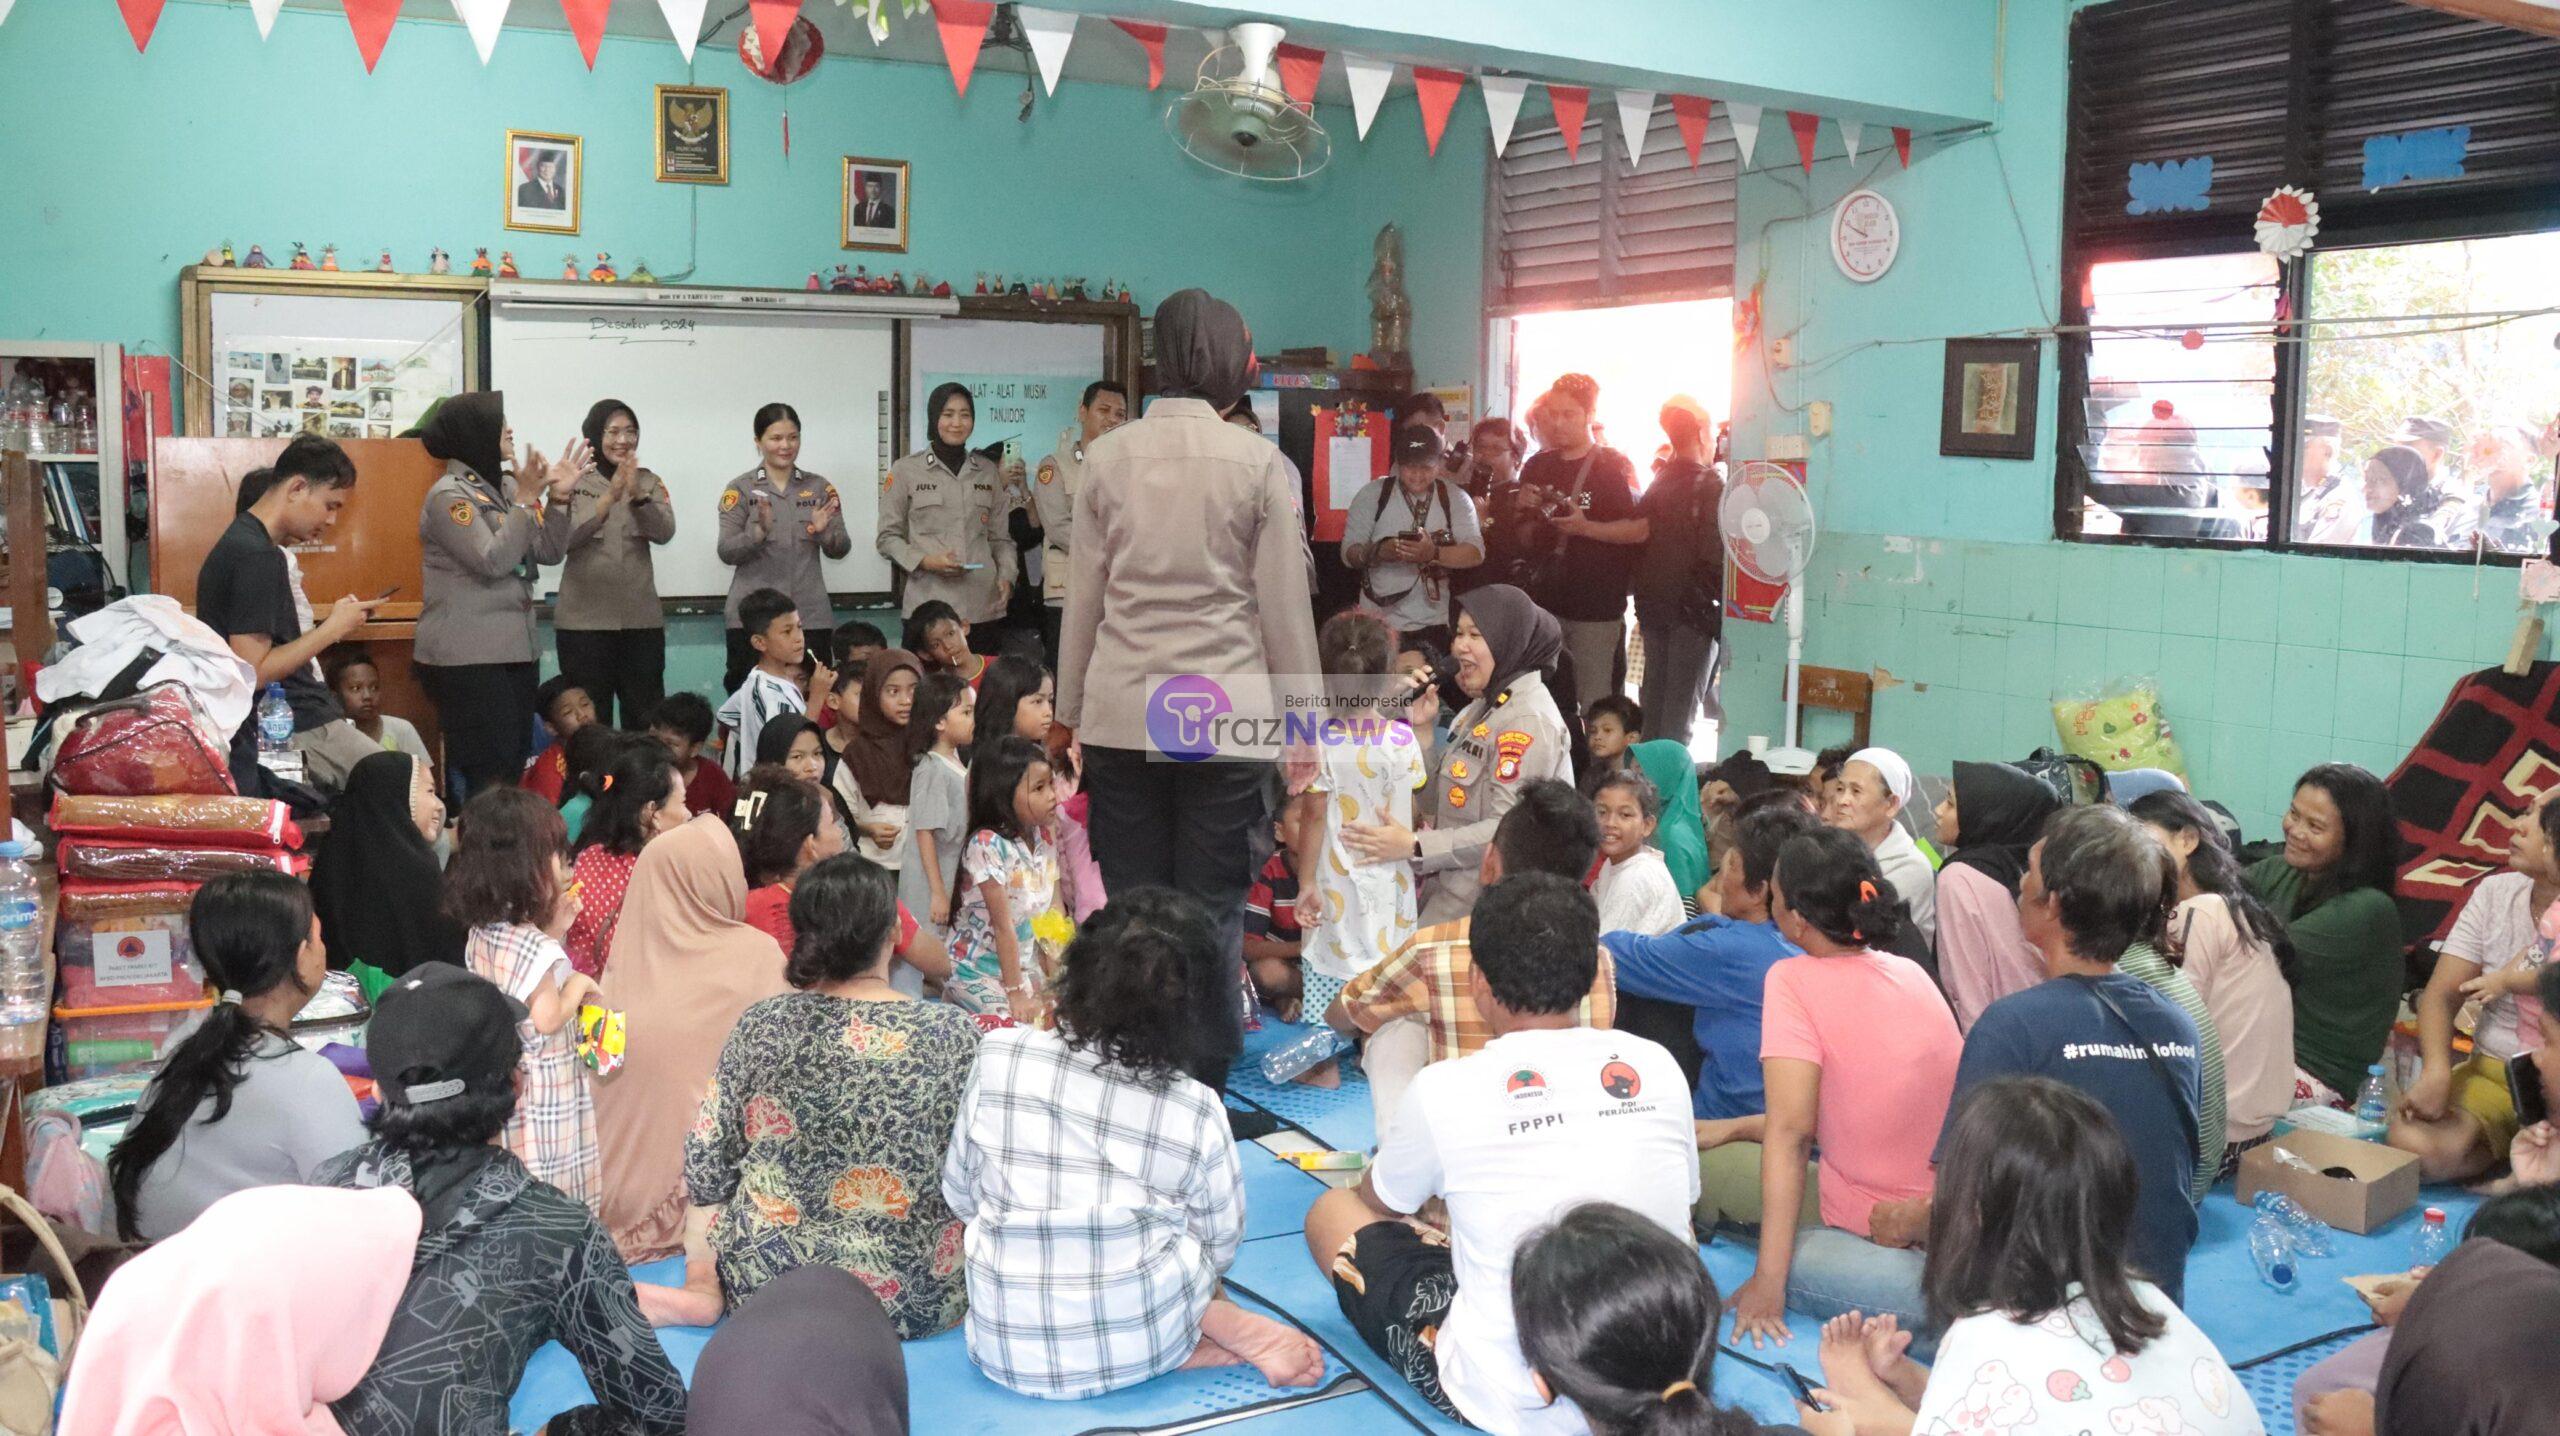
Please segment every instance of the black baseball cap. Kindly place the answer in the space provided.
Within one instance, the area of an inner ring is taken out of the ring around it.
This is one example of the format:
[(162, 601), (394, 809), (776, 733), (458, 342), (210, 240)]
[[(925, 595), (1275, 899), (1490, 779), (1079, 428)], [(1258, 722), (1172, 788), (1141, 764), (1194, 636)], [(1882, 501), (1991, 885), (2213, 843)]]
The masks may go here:
[(1395, 433), (1392, 448), (1392, 460), (1398, 464), (1413, 462), (1439, 462), (1444, 456), (1444, 449), (1439, 435), (1426, 426), (1419, 424), (1407, 424)]
[(400, 977), (380, 996), (366, 1034), (366, 1047), (378, 1088), (386, 1102), (410, 1106), (434, 1102), (510, 1080), (524, 1051), (518, 1025), (529, 1016), (525, 1006), (485, 979), (449, 963), (430, 960)]
[(1751, 797), (1774, 786), (1772, 771), (1761, 758), (1745, 750), (1730, 755), (1702, 773), (1702, 781), (1723, 781), (1740, 796)]

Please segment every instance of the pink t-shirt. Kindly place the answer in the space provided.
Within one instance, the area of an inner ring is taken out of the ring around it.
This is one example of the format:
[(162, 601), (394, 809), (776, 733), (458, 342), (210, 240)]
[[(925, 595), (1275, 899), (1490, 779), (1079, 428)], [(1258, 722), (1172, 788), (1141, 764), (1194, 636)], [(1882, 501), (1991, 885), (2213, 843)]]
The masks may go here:
[(1928, 1196), (1933, 1186), (1932, 1153), (1948, 1108), (1963, 1043), (1947, 1004), (1921, 967), (1900, 956), (1868, 951), (1831, 957), (1798, 956), (1781, 960), (1769, 969), (1764, 994), (1761, 1057), (1810, 1061), (1823, 1069), (1816, 1127), (1821, 1217), (1825, 1225), (1865, 1236), (1877, 1202)]
[(2047, 977), (2040, 954), (2024, 937), (2016, 912), (2017, 898), (1996, 880), (1973, 867), (1951, 862), (1938, 871), (1936, 893), (1937, 937), (1940, 971), (1961, 1028), (1968, 1029), (1981, 1012), (1999, 999), (2043, 982)]

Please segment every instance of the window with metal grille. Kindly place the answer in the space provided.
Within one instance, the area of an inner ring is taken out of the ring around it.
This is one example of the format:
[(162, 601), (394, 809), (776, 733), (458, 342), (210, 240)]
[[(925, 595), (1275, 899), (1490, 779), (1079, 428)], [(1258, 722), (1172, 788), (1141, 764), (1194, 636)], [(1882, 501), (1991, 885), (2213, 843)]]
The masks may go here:
[(1639, 164), (1629, 169), (1614, 105), (1605, 92), (1595, 95), (1580, 136), (1578, 157), (1569, 156), (1553, 115), (1521, 122), (1494, 168), (1488, 199), (1488, 312), (1499, 315), (1546, 309), (1607, 306), (1729, 296), (1732, 291), (1735, 243), (1735, 188), (1740, 162), (1723, 106), (1715, 106), (1697, 167), (1692, 169), (1667, 98), (1657, 100)]

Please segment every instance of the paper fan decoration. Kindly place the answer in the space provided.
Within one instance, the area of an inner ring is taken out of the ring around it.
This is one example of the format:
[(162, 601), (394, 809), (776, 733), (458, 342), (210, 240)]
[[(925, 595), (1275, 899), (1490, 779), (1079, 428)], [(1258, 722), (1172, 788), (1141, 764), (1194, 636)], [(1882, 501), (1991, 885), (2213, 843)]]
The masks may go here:
[(2319, 228), (2320, 211), (2316, 198), (2305, 190), (2288, 185), (2277, 188), (2262, 204), (2257, 213), (2254, 229), (2257, 245), (2261, 250), (2283, 261), (2294, 259), (2311, 247)]

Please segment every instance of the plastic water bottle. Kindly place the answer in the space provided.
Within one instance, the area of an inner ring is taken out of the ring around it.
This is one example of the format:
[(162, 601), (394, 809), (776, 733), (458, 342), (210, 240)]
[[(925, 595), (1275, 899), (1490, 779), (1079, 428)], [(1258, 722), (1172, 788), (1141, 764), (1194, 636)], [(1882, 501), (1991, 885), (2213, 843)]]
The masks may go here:
[(2368, 1129), (2369, 1138), (2377, 1140), (2387, 1131), (2390, 1101), (2384, 1066), (2377, 1063), (2369, 1066), (2367, 1075), (2360, 1089), (2355, 1108), (2355, 1115)]
[(2278, 1292), (2290, 1293), (2297, 1286), (2297, 1264), (2295, 1246), (2289, 1229), (2281, 1219), (2271, 1213), (2262, 1212), (2251, 1224), (2249, 1244), (2253, 1260), (2263, 1281)]
[(1318, 1024), (1296, 1039), (1265, 1054), (1260, 1061), (1260, 1069), (1265, 1079), (1274, 1085), (1287, 1083), (1347, 1050), (1351, 1043), (1329, 1026)]
[(2422, 1223), (2413, 1240), (2411, 1264), (2413, 1268), (2430, 1268), (2440, 1263), (2457, 1245), (2458, 1238), (2448, 1224), (2446, 1213), (2442, 1208), (2430, 1206), (2424, 1210)]
[(0, 843), (0, 1025), (13, 1027), (44, 1022), (46, 974), (41, 945), (41, 918), (37, 881), (27, 861), (27, 846), (13, 840)]
[(268, 684), (258, 702), (256, 710), (259, 749), (262, 756), (290, 751), (294, 729), (293, 711), (280, 682)]
[(2333, 1229), (2303, 1208), (2289, 1196), (2271, 1190), (2258, 1193), (2253, 1202), (2254, 1209), (2264, 1217), (2272, 1217), (2283, 1226), (2296, 1252), (2304, 1257), (2326, 1257), (2334, 1254)]

